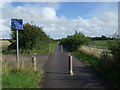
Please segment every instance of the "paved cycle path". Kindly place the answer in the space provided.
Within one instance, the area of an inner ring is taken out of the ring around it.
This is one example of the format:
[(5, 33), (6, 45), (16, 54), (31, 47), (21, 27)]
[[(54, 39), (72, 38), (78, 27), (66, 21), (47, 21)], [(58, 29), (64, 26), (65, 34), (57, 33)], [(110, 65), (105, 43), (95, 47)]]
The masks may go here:
[(68, 72), (69, 67), (68, 64), (68, 52), (65, 51), (61, 52), (60, 51), (60, 45), (58, 45), (55, 50), (54, 53), (49, 56), (48, 60), (44, 66), (43, 69), (44, 69), (45, 75), (43, 83), (43, 88), (112, 88), (112, 86), (109, 82), (105, 80), (101, 77), (97, 75), (93, 69), (89, 66), (84, 65), (82, 62), (73, 56), (73, 69), (74, 75), (69, 75)]

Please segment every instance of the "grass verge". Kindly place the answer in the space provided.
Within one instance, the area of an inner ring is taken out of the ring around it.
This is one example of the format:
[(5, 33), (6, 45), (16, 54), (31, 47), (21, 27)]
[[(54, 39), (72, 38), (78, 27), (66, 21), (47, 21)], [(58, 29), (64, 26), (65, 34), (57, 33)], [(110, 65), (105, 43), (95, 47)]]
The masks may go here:
[(2, 79), (2, 87), (5, 88), (41, 88), (41, 84), (40, 86), (39, 84), (43, 77), (43, 71), (41, 70), (34, 71), (33, 69), (33, 71), (28, 69), (29, 68), (19, 68), (19, 69), (16, 67), (11, 67), (7, 68), (7, 70), (3, 70)]
[(115, 85), (120, 86), (120, 77), (119, 79), (120, 74), (119, 70), (117, 70), (112, 62), (108, 62), (110, 63), (104, 61), (100, 58), (98, 58), (92, 55), (90, 55), (78, 50), (74, 51), (73, 54), (75, 54), (78, 58), (84, 62), (86, 63), (84, 64), (91, 65), (93, 68), (94, 66), (94, 68), (97, 72), (97, 73), (101, 75), (107, 79), (113, 82)]

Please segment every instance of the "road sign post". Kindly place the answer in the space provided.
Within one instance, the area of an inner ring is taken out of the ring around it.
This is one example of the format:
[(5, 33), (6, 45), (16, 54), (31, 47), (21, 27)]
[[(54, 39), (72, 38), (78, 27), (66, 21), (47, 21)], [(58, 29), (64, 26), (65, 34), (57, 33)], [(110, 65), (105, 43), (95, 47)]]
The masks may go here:
[(18, 31), (19, 30), (23, 29), (23, 20), (21, 19), (13, 19), (11, 20), (12, 28), (12, 29), (16, 30), (16, 60), (18, 68), (20, 63), (19, 62), (19, 44)]
[(18, 67), (19, 67), (19, 43), (18, 34), (18, 30), (16, 30), (16, 44), (17, 42), (16, 49), (16, 59)]

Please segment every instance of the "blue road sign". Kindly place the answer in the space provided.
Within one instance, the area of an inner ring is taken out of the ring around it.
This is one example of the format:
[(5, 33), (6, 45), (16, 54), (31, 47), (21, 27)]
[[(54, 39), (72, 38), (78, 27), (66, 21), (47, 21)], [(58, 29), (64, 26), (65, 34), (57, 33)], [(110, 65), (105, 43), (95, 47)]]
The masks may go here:
[(23, 29), (23, 20), (21, 19), (12, 19), (11, 22), (12, 29), (20, 30)]

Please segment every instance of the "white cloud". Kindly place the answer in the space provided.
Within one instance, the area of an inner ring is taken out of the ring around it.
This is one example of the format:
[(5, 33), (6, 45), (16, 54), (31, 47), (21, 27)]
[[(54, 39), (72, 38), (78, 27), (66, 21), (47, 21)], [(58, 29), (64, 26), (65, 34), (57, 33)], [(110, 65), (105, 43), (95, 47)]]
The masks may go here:
[(53, 8), (47, 7), (43, 8), (42, 11), (43, 17), (42, 15), (43, 19), (43, 21), (46, 21), (51, 20), (49, 21), (53, 20), (53, 21), (57, 19), (56, 14), (56, 12)]
[(96, 16), (89, 18), (84, 18), (79, 16), (77, 19), (69, 19), (64, 16), (62, 16), (58, 17), (56, 14), (59, 7), (58, 3), (54, 4), (51, 3), (51, 4), (48, 3), (42, 6), (36, 5), (38, 6), (31, 5), (27, 5), (15, 7), (9, 7), (3, 8), (3, 28), (2, 30), (3, 34), (3, 38), (9, 38), (10, 30), (9, 31), (10, 20), (13, 18), (20, 18), (24, 19), (24, 22), (28, 22), (33, 21), (33, 23), (40, 26), (44, 26), (44, 31), (53, 38), (59, 38), (66, 37), (68, 35), (72, 35), (77, 30), (78, 32), (82, 32), (84, 34), (88, 36), (96, 36), (107, 35), (109, 36), (114, 34), (114, 33), (117, 29), (117, 19), (118, 21), (117, 14), (118, 16), (117, 12), (111, 11), (107, 11), (105, 12), (101, 15)]

